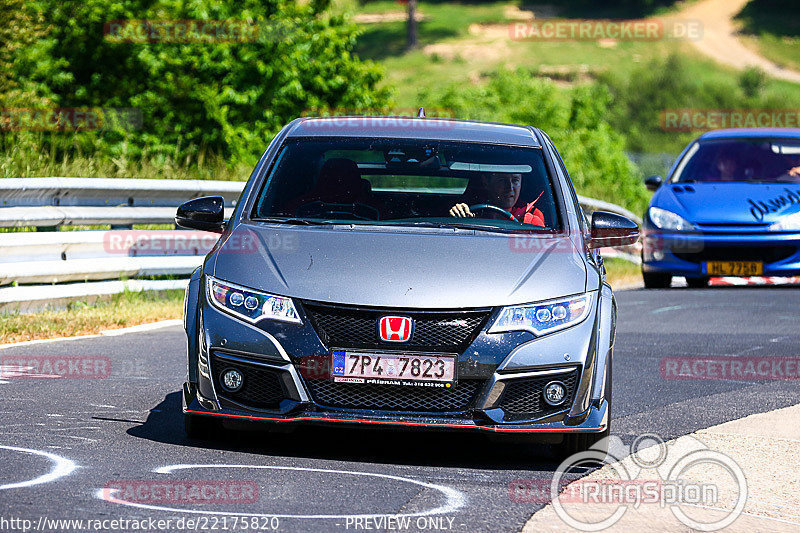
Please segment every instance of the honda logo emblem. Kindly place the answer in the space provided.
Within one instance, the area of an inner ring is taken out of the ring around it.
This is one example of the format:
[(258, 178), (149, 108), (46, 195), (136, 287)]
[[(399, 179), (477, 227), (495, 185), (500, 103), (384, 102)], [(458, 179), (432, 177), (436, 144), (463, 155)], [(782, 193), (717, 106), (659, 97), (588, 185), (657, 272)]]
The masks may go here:
[(379, 333), (381, 341), (392, 342), (405, 342), (409, 341), (412, 335), (413, 323), (412, 319), (408, 317), (390, 316), (385, 316), (380, 319), (379, 324)]

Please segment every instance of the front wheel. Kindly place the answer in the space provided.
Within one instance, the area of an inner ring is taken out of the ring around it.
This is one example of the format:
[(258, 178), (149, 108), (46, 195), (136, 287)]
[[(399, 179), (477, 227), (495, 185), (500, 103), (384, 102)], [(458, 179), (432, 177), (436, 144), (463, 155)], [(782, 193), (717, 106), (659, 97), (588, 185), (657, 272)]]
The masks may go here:
[(709, 281), (709, 277), (686, 277), (687, 287), (694, 288), (704, 288), (708, 286)]
[(596, 452), (598, 457), (605, 458), (608, 452), (608, 445), (610, 433), (610, 423), (602, 433), (582, 433), (565, 435), (564, 440), (559, 449), (559, 457), (564, 459), (578, 453), (589, 451)]
[(642, 272), (643, 279), (645, 287), (649, 289), (660, 288), (669, 288), (671, 284), (672, 276), (668, 274)]

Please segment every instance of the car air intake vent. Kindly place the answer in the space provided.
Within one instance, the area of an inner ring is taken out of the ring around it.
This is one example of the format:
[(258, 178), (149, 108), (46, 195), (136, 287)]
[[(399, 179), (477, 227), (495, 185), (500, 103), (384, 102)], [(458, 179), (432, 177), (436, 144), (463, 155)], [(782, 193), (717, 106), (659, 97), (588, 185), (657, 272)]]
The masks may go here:
[[(345, 348), (396, 348), (440, 352), (461, 352), (473, 341), (487, 321), (491, 310), (487, 309), (458, 311), (411, 311), (387, 309), (361, 308), (323, 304), (312, 302), (303, 302), (303, 307), (321, 339), (328, 347)], [(379, 339), (379, 319), (384, 316), (406, 316), (414, 321), (413, 333), (409, 341), (402, 343), (384, 342)]]
[(485, 382), (484, 380), (462, 380), (453, 388), (431, 388), (415, 386), (372, 384), (337, 383), (329, 380), (307, 380), (314, 403), (322, 407), (373, 410), (423, 412), (433, 413), (452, 412), (463, 412), (473, 407), (476, 395)]
[[(281, 378), (282, 371), (230, 360), (211, 354), (211, 368), (214, 379), (214, 387), (221, 400), (227, 399), (247, 407), (266, 409), (274, 409), (279, 407), (280, 402), (288, 396)], [(234, 392), (225, 389), (221, 383), (221, 375), (229, 369), (236, 369), (243, 375), (242, 388)]]
[[(578, 370), (576, 369), (571, 372), (534, 377), (513, 379), (508, 381), (499, 401), (499, 406), (505, 413), (504, 420), (517, 420), (538, 418), (561, 411), (570, 407), (575, 394), (578, 374)], [(552, 406), (546, 403), (544, 396), (544, 387), (552, 381), (559, 381), (566, 385), (567, 393), (566, 401), (557, 406)]]

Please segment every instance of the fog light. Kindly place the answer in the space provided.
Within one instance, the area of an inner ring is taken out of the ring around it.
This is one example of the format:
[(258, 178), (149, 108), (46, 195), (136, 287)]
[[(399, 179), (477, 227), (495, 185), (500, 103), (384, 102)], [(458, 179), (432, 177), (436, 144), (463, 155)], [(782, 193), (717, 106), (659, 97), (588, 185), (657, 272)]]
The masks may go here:
[(222, 384), (225, 389), (231, 392), (236, 392), (242, 387), (243, 383), (243, 375), (239, 370), (230, 368), (232, 369), (225, 370), (222, 374)]
[(565, 384), (559, 381), (552, 381), (545, 386), (544, 393), (544, 398), (547, 403), (552, 406), (558, 406), (564, 403), (567, 397), (567, 390)]

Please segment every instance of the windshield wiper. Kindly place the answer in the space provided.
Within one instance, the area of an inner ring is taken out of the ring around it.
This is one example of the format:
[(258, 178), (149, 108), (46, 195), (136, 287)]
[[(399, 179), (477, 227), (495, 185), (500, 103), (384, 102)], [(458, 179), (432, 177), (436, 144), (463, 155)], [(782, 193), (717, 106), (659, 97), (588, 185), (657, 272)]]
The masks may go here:
[(263, 222), (284, 224), (299, 225), (329, 225), (329, 223), (325, 222), (309, 220), (305, 219), (293, 218), (259, 218), (254, 220), (258, 222)]
[(413, 222), (398, 222), (391, 225), (401, 226), (424, 227), (449, 229), (451, 228), (477, 230), (489, 231), (494, 232), (507, 233), (515, 230), (490, 225), (478, 224), (473, 224), (462, 222), (452, 222), (445, 223), (425, 221), (417, 221)]

